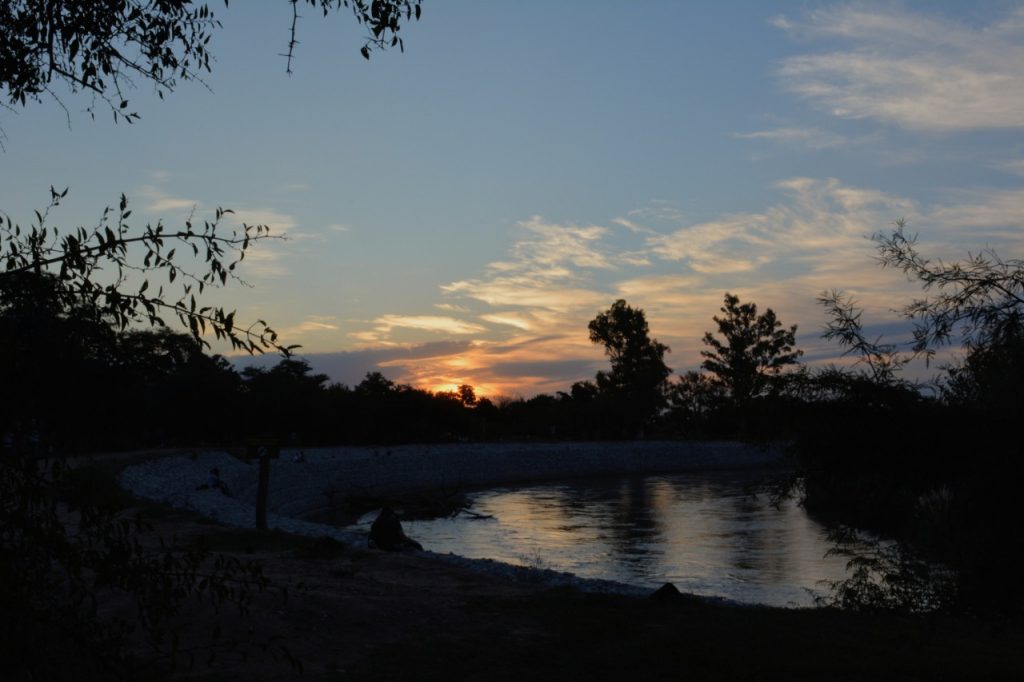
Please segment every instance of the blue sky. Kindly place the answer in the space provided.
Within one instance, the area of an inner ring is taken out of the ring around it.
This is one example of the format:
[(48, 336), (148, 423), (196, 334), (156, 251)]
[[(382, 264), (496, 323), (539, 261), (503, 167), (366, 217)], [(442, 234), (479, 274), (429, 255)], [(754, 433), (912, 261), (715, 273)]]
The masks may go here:
[(1021, 257), (1024, 180), (1024, 4), (1015, 2), (928, 3), (728, 2), (434, 2), (404, 32), (406, 49), (360, 58), (361, 30), (344, 14), (324, 19), (311, 10), (301, 21), (293, 76), (286, 75), (283, 57), (290, 17), (287, 2), (238, 2), (216, 11), (225, 24), (212, 43), (217, 60), (205, 87), (187, 82), (161, 102), (143, 82), (130, 97), (142, 120), (129, 126), (81, 114), (88, 100), (66, 96), (67, 113), (52, 101), (0, 114), (5, 150), (0, 157), (0, 210), (23, 224), (47, 201), (49, 185), (72, 188), (68, 200), (53, 216), (55, 224), (90, 224), (124, 191), (139, 221), (182, 222), (191, 211), (208, 218), (217, 206), (232, 207), (241, 221), (266, 223), (288, 241), (262, 244), (247, 257), (244, 275), (254, 286), (216, 291), (209, 300), (238, 309), (238, 319), (266, 318), (336, 380), (354, 383), (367, 371), (380, 370), (393, 379), (439, 390), (468, 381), (490, 395), (550, 392), (591, 376), (607, 362), (587, 340), (586, 323), (619, 297), (646, 310), (653, 335), (673, 348), (668, 363), (679, 372), (699, 366), (700, 339), (728, 291), (776, 311), (785, 324), (799, 323), (801, 346), (818, 362), (836, 355), (819, 339), (824, 318), (814, 299), (824, 289), (843, 288), (864, 304), (866, 322), (886, 330), (895, 318), (891, 311), (918, 291), (898, 274), (877, 268), (868, 236), (904, 216), (928, 255), (950, 258), (991, 246), (1007, 257)]

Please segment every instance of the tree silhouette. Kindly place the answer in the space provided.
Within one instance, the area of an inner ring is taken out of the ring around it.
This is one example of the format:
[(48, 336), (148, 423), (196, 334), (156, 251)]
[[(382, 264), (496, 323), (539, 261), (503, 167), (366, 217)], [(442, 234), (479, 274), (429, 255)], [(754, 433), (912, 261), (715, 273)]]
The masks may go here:
[[(51, 189), (51, 205), (25, 230), (6, 216), (0, 226), (0, 373), (7, 399), (0, 423), (4, 430), (0, 474), (0, 603), (12, 626), (0, 627), (0, 657), (7, 663), (17, 651), (23, 662), (11, 672), (15, 679), (66, 679), (73, 670), (83, 677), (128, 677), (129, 633), (134, 631), (147, 638), (157, 656), (178, 656), (178, 636), (168, 630), (168, 623), (193, 596), (209, 604), (236, 603), (243, 609), (266, 583), (258, 566), (221, 557), (214, 558), (167, 544), (156, 549), (139, 540), (145, 524), (133, 524), (84, 494), (61, 459), (48, 459), (53, 446), (137, 445), (148, 424), (161, 420), (197, 426), (196, 418), (181, 409), (141, 411), (167, 366), (188, 365), (205, 379), (223, 367), (195, 361), (206, 332), (250, 353), (272, 348), (288, 353), (265, 323), (236, 327), (234, 313), (196, 301), (207, 288), (225, 286), (252, 243), (268, 238), (264, 226), (245, 226), (227, 233), (219, 224), (226, 212), (218, 210), (213, 221), (172, 231), (157, 222), (137, 234), (127, 225), (131, 212), (123, 196), (116, 212), (105, 211), (97, 227), (61, 231), (47, 224), (49, 213), (67, 193)], [(119, 591), (138, 606), (138, 619), (105, 618), (96, 612), (97, 584)], [(190, 332), (185, 344), (177, 337), (142, 337), (126, 332), (136, 322), (164, 328), (164, 317), (174, 318)], [(198, 392), (193, 383), (185, 406), (210, 411), (191, 397)], [(231, 643), (211, 640), (210, 653)], [(165, 382), (158, 396), (172, 388)]]
[[(1024, 589), (1015, 575), (1016, 565), (1004, 559), (1024, 551), (1020, 535), (1004, 532), (1023, 523), (1017, 498), (1019, 486), (1020, 385), (1024, 375), (1024, 262), (987, 250), (956, 261), (929, 260), (918, 250), (916, 237), (905, 234), (905, 222), (898, 219), (892, 232), (874, 234), (880, 266), (901, 270), (927, 293), (899, 311), (915, 324), (913, 342), (904, 345), (865, 338), (860, 323), (860, 313), (852, 299), (834, 290), (819, 297), (830, 316), (825, 338), (836, 339), (867, 366), (867, 371), (831, 368), (815, 373), (810, 384), (817, 392), (796, 449), (804, 485), (804, 503), (809, 509), (847, 524), (893, 535), (927, 558), (928, 566), (939, 560), (948, 569), (938, 579), (952, 589), (940, 600), (928, 594), (937, 584), (921, 562), (905, 562), (901, 553), (887, 556), (839, 584), (838, 599), (873, 608), (873, 600), (911, 597), (901, 608), (922, 609), (943, 608), (980, 613), (1021, 613), (1024, 608)], [(916, 357), (931, 358), (939, 345), (963, 343), (964, 358), (943, 367), (947, 376), (939, 382), (941, 401), (921, 391), (922, 385), (900, 378), (899, 370)]]
[[(133, 523), (84, 495), (61, 459), (47, 461), (38, 432), (38, 414), (53, 414), (53, 402), (71, 380), (107, 390), (116, 367), (118, 340), (136, 322), (164, 328), (166, 318), (180, 321), (197, 345), (207, 345), (207, 333), (251, 354), (266, 349), (291, 350), (278, 344), (276, 333), (262, 321), (244, 327), (235, 324), (234, 312), (198, 302), (207, 287), (225, 286), (252, 243), (269, 237), (266, 227), (245, 225), (226, 234), (220, 222), (227, 212), (218, 208), (214, 220), (169, 231), (160, 222), (134, 234), (126, 222), (132, 214), (123, 195), (116, 212), (105, 211), (97, 227), (61, 231), (47, 224), (49, 213), (67, 193), (51, 189), (51, 203), (26, 230), (5, 216), (0, 225), (0, 371), (22, 383), (6, 382), (0, 451), (0, 660), (11, 679), (134, 679), (146, 674), (130, 656), (129, 634), (139, 632), (156, 656), (181, 656), (176, 622), (185, 601), (194, 598), (214, 608), (231, 602), (244, 613), (256, 592), (268, 585), (258, 565), (160, 543), (159, 548), (140, 540), (142, 522)], [(126, 94), (137, 79), (151, 83), (161, 99), (181, 82), (200, 79), (211, 67), (210, 39), (220, 25), (206, 4), (168, 0), (11, 0), (0, 4), (0, 107), (13, 108), (51, 96), (63, 107), (64, 92), (92, 94), (87, 111), (94, 117), (97, 103), (110, 109), (116, 121), (135, 121)], [(403, 21), (419, 17), (421, 0), (302, 0), (325, 14), (346, 8), (370, 31), (360, 51), (367, 59), (372, 48), (403, 47), (397, 34)], [(37, 349), (22, 342), (26, 321), (69, 342), (58, 349), (69, 361), (63, 381), (40, 383), (40, 374), (24, 370), (23, 357), (9, 352)], [(98, 417), (87, 424), (90, 431), (107, 433), (136, 426), (135, 418), (94, 394), (72, 406), (76, 415), (94, 409)], [(136, 619), (104, 618), (96, 611), (98, 586), (123, 593), (136, 605)], [(292, 19), (286, 69), (290, 72), (296, 41), (299, 0), (290, 0)], [(195, 649), (211, 655), (226, 645), (215, 625), (210, 642)], [(141, 377), (165, 364), (159, 361), (128, 372)], [(172, 365), (181, 346), (173, 339), (166, 347)], [(134, 340), (152, 348), (152, 338)], [(20, 407), (6, 409), (20, 398)]]
[[(116, 120), (133, 122), (139, 115), (128, 110), (127, 90), (134, 88), (134, 78), (151, 82), (160, 98), (173, 91), (180, 81), (200, 81), (211, 69), (210, 41), (221, 25), (207, 3), (164, 0), (13, 0), (0, 5), (0, 91), (10, 106), (25, 106), (28, 101), (40, 101), (45, 94), (60, 102), (62, 93), (54, 86), (61, 82), (71, 93), (88, 92), (109, 108)], [(286, 71), (291, 72), (300, 4), (321, 11), (323, 15), (349, 8), (355, 20), (367, 28), (367, 35), (359, 52), (368, 60), (372, 49), (404, 48), (399, 32), (404, 21), (420, 18), (422, 0), (286, 0), (291, 6), (291, 26), (286, 55)], [(94, 103), (86, 110), (95, 115)]]
[[(5, 288), (4, 296), (25, 296), (36, 305), (47, 305), (62, 310), (90, 308), (92, 317), (109, 321), (121, 331), (136, 321), (166, 327), (165, 317), (175, 317), (203, 346), (209, 346), (205, 333), (230, 343), (233, 348), (253, 353), (271, 349), (287, 353), (290, 349), (279, 344), (276, 332), (261, 320), (244, 327), (235, 324), (235, 313), (218, 306), (201, 306), (196, 297), (209, 288), (223, 287), (229, 280), (242, 281), (235, 271), (252, 244), (272, 237), (265, 225), (245, 225), (225, 231), (221, 221), (232, 211), (218, 208), (212, 221), (204, 221), (201, 226), (189, 219), (181, 229), (169, 230), (160, 222), (148, 225), (140, 232), (134, 232), (128, 222), (132, 213), (123, 194), (117, 210), (105, 209), (96, 228), (79, 227), (63, 231), (48, 224), (49, 214), (67, 194), (67, 189), (59, 192), (51, 187), (51, 201), (45, 210), (35, 212), (36, 221), (25, 229), (8, 216), (0, 220), (0, 283), (20, 283)], [(166, 284), (158, 282), (154, 277), (166, 278)]]
[(796, 325), (784, 330), (770, 307), (761, 315), (757, 315), (757, 306), (753, 303), (741, 304), (738, 297), (726, 292), (722, 309), (723, 317), (713, 316), (724, 342), (719, 340), (709, 331), (703, 336), (703, 343), (712, 349), (702, 351), (704, 369), (715, 374), (728, 388), (733, 399), (741, 406), (764, 393), (784, 367), (796, 363), (803, 351), (794, 350)]
[(821, 293), (817, 300), (825, 309), (829, 317), (823, 336), (826, 340), (836, 341), (845, 348), (844, 355), (857, 355), (857, 364), (867, 365), (871, 384), (880, 387), (896, 387), (906, 383), (899, 376), (900, 371), (915, 358), (916, 353), (902, 349), (896, 344), (883, 342), (881, 338), (871, 340), (864, 336), (861, 320), (862, 312), (857, 306), (854, 299), (837, 290)]
[(669, 396), (671, 410), (670, 421), (686, 437), (705, 436), (714, 432), (713, 418), (722, 411), (723, 406), (728, 403), (726, 387), (721, 381), (711, 376), (694, 371), (690, 371), (679, 376), (679, 380), (671, 385)]
[(611, 362), (611, 372), (599, 371), (596, 377), (599, 392), (614, 401), (619, 409), (625, 426), (631, 430), (642, 429), (644, 424), (665, 402), (666, 381), (671, 372), (662, 358), (670, 349), (649, 336), (648, 326), (643, 309), (629, 307), (625, 300), (618, 299), (608, 310), (598, 314), (588, 325), (590, 341), (603, 344)]
[(462, 384), (458, 386), (458, 391), (459, 398), (463, 405), (468, 406), (474, 406), (477, 402), (477, 397), (473, 386), (466, 384)]
[(906, 220), (899, 219), (889, 234), (877, 233), (872, 237), (877, 244), (879, 265), (900, 270), (921, 284), (924, 291), (935, 291), (934, 296), (914, 300), (902, 309), (904, 316), (915, 321), (914, 351), (931, 355), (935, 345), (948, 343), (958, 334), (969, 347), (982, 346), (991, 341), (999, 344), (1002, 337), (1011, 338), (1019, 334), (1024, 322), (1024, 260), (1003, 258), (991, 249), (968, 255), (966, 260), (953, 262), (933, 261), (923, 256), (917, 248), (917, 235), (905, 235)]

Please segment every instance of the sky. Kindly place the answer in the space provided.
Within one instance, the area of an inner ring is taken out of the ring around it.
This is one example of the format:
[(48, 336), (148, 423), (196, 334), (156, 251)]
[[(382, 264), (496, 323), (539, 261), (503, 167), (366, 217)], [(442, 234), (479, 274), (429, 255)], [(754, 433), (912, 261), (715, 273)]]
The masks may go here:
[(26, 226), (48, 201), (50, 185), (71, 190), (49, 219), (55, 226), (95, 225), (103, 208), (127, 194), (135, 225), (211, 218), (217, 206), (234, 209), (233, 221), (265, 224), (287, 240), (259, 243), (248, 253), (241, 273), (249, 284), (209, 292), (206, 301), (237, 310), (237, 320), (265, 319), (317, 369), (350, 386), (374, 370), (395, 381), (441, 391), (469, 382), (481, 395), (525, 396), (562, 390), (608, 366), (602, 350), (588, 341), (587, 322), (620, 298), (645, 311), (652, 336), (671, 347), (667, 362), (677, 373), (699, 368), (702, 338), (728, 291), (798, 326), (798, 344), (813, 365), (834, 361), (842, 350), (820, 339), (826, 318), (816, 296), (840, 288), (860, 302), (868, 332), (907, 338), (895, 310), (921, 291), (900, 273), (878, 267), (870, 236), (903, 217), (927, 257), (953, 259), (991, 247), (1007, 258), (1022, 258), (1024, 240), (1024, 2), (679, 2), (426, 0), (421, 20), (402, 29), (406, 48), (359, 57), (363, 31), (346, 14), (301, 17), (292, 75), (283, 60), (291, 18), (288, 2), (264, 0), (213, 7), (224, 25), (210, 44), (216, 60), (205, 84), (184, 83), (161, 101), (144, 81), (128, 94), (140, 121), (115, 124), (101, 108), (92, 120), (80, 95), (0, 112), (0, 213)]

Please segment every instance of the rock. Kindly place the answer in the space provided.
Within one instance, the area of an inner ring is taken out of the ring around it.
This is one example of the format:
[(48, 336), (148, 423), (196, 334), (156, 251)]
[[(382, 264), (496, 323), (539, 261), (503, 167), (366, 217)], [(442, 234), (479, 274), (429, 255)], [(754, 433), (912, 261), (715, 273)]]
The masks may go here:
[(684, 600), (684, 596), (672, 583), (668, 582), (650, 595), (648, 599), (655, 602), (668, 603), (678, 602)]
[(404, 532), (397, 514), (389, 507), (384, 507), (372, 525), (368, 540), (368, 546), (388, 551), (423, 550), (421, 544), (407, 537)]

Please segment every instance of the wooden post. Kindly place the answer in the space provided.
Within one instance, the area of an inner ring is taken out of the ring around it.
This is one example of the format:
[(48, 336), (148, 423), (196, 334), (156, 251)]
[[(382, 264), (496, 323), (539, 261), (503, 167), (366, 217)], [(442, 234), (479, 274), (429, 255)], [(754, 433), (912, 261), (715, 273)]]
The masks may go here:
[(270, 458), (266, 446), (259, 448), (259, 472), (258, 487), (256, 505), (256, 528), (259, 530), (267, 530), (266, 512), (268, 495)]
[(279, 445), (275, 439), (263, 438), (250, 440), (248, 451), (250, 458), (257, 457), (259, 461), (258, 487), (257, 491), (255, 524), (258, 530), (267, 530), (267, 506), (269, 482), (270, 459), (279, 457)]

